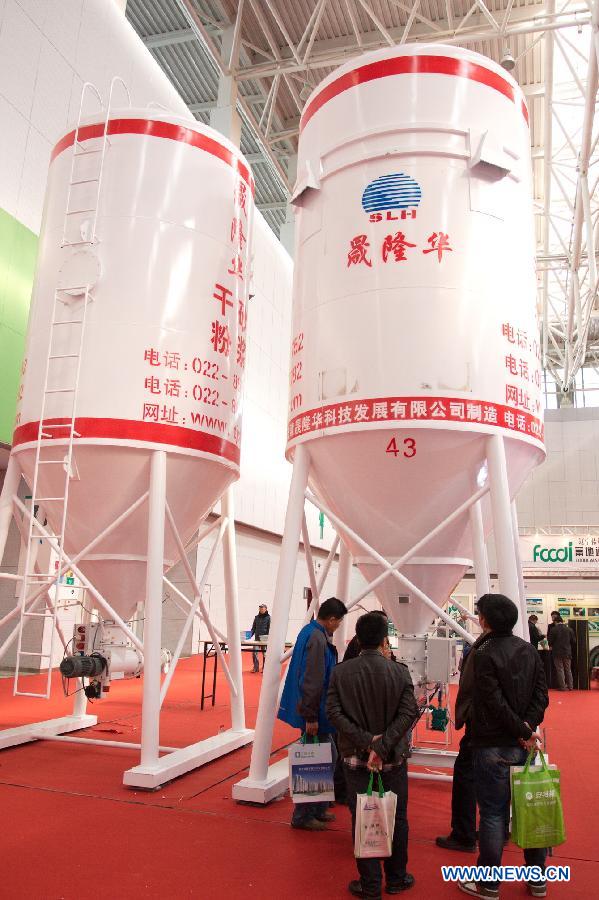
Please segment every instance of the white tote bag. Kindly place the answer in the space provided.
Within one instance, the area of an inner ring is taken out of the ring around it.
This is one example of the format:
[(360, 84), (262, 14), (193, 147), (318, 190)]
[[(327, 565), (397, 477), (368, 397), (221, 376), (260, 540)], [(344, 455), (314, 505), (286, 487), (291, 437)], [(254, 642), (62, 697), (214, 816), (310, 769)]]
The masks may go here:
[(356, 858), (382, 858), (391, 856), (397, 801), (397, 795), (391, 791), (385, 793), (380, 773), (378, 773), (378, 791), (373, 794), (373, 783), (374, 773), (371, 772), (367, 793), (357, 795), (354, 852)]
[(315, 743), (307, 743), (302, 740), (291, 745), (288, 752), (289, 760), (290, 794), (294, 804), (298, 803), (334, 801), (334, 768), (332, 762), (332, 752), (330, 742), (319, 743), (317, 738)]

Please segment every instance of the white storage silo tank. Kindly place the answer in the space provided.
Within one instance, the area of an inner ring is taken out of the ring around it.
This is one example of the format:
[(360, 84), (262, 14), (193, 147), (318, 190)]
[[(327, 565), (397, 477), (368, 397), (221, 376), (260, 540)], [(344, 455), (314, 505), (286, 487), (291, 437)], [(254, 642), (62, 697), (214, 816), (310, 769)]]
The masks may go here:
[[(253, 208), (253, 181), (247, 163), (229, 140), (206, 126), (146, 108), (111, 113), (104, 147), (105, 120), (100, 116), (85, 121), (77, 134), (70, 130), (52, 152), (13, 450), (26, 480), (32, 484), (40, 419), (43, 415), (42, 460), (61, 459), (68, 444), (74, 386), (76, 390), (75, 437), (64, 549), (73, 557), (147, 490), (152, 450), (167, 450), (167, 501), (184, 543), (226, 489), (238, 476), (248, 291), (248, 246)], [(146, 504), (81, 560), (79, 567), (123, 619), (129, 619), (145, 592), (148, 531)], [(62, 466), (47, 464), (38, 467), (36, 498), (60, 497), (65, 489)], [(63, 502), (39, 499), (54, 532), (60, 533)], [(175, 542), (167, 526), (164, 563), (169, 566), (179, 558)], [(72, 324), (84, 308), (86, 284), (90, 285), (82, 342), (80, 325)]]
[[(526, 105), (518, 84), (492, 60), (463, 49), (436, 45), (406, 46), (369, 53), (333, 72), (310, 96), (301, 119), (298, 165), (294, 307), (287, 458), (304, 442), (309, 450), (309, 483), (321, 502), (388, 560), (393, 562), (473, 494), (485, 463), (487, 435), (504, 436), (510, 492), (512, 498), (532, 468), (544, 458), (540, 358), (537, 336), (529, 126)], [(426, 545), (402, 572), (441, 606), (469, 564), (472, 542), (466, 513)], [(400, 632), (423, 633), (434, 617), (430, 610), (389, 577), (377, 591)], [(350, 537), (346, 541), (365, 577), (371, 581), (381, 570)]]

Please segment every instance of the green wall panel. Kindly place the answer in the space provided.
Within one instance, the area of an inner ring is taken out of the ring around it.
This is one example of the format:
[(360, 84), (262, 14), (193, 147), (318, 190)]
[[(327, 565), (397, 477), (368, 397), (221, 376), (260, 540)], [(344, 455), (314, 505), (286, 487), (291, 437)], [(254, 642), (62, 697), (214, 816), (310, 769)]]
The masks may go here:
[(21, 366), (24, 353), (29, 307), (36, 263), (38, 237), (6, 212), (0, 208), (0, 444), (11, 444)]

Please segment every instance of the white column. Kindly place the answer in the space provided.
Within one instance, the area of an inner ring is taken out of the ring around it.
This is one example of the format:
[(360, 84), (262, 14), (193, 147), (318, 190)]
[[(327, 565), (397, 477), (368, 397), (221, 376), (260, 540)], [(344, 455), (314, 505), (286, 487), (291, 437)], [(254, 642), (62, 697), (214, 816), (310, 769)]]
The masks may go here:
[(162, 609), (162, 591), (164, 559), (165, 514), (166, 498), (166, 471), (167, 455), (165, 451), (153, 451), (151, 462), (148, 525), (147, 579), (144, 632), (144, 664), (141, 743), (141, 765), (152, 765), (158, 761), (160, 704), (161, 644)]
[(479, 500), (471, 507), (469, 512), (472, 537), (473, 557), (475, 575), (476, 591), (477, 597), (490, 592), (490, 582), (487, 550), (484, 536), (483, 521), (481, 501)]
[(251, 781), (264, 781), (267, 775), (277, 703), (278, 691), (281, 674), (281, 659), (287, 634), (294, 579), (297, 563), (306, 489), (309, 469), (309, 453), (305, 444), (299, 444), (295, 450), (293, 470), (274, 597), (269, 638), (269, 651), (266, 656), (249, 775)]
[(221, 507), (222, 515), (228, 518), (228, 523), (223, 536), (223, 554), (226, 610), (227, 636), (229, 652), (228, 657), (228, 664), (237, 692), (237, 696), (230, 695), (232, 722), (232, 730), (245, 730), (245, 717), (242, 666), (242, 660), (238, 602), (238, 589), (236, 559), (234, 505), (233, 486), (230, 486), (221, 499)]
[[(295, 231), (295, 219), (294, 208), (290, 201), (287, 201), (285, 222), (280, 226), (280, 241), (293, 259), (294, 253)], [(293, 189), (297, 175), (297, 155), (292, 155), (288, 161), (288, 181)]]
[(0, 565), (1, 565), (12, 518), (13, 512), (13, 496), (17, 494), (21, 476), (20, 468), (13, 454), (10, 454), (8, 463), (0, 495)]
[[(348, 604), (350, 597), (350, 588), (352, 561), (351, 554), (342, 540), (340, 544), (338, 564), (336, 594), (337, 598)], [(334, 635), (334, 642), (341, 660), (346, 649), (347, 635), (347, 616), (342, 619), (341, 624)]]
[[(241, 130), (241, 119), (236, 109), (238, 88), (235, 77), (220, 75), (218, 85), (217, 105), (210, 113), (210, 126), (231, 140), (236, 146), (240, 146)], [(225, 65), (228, 66), (234, 39), (234, 26), (231, 26), (223, 31), (222, 36), (221, 57)], [(238, 64), (234, 60), (234, 65)]]
[(528, 618), (527, 613), (526, 594), (523, 576), (520, 550), (518, 521), (516, 505), (515, 501), (512, 501), (511, 508), (514, 552), (517, 567), (519, 590), (519, 598), (520, 616), (519, 621), (521, 634), (520, 635), (524, 640), (529, 641), (530, 637), (527, 622)]
[(515, 554), (512, 517), (505, 452), (504, 440), (501, 435), (492, 435), (487, 440), (487, 454), (494, 533), (499, 591), (510, 598), (519, 606), (519, 583), (516, 558)]

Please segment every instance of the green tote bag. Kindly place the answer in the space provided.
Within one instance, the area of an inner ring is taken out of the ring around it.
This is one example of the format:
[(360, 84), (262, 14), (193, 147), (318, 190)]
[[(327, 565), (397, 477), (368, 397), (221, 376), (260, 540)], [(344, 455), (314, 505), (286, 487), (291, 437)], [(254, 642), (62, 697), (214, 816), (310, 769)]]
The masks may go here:
[(560, 771), (554, 766), (548, 766), (542, 752), (539, 751), (541, 766), (530, 766), (537, 751), (532, 749), (524, 767), (512, 767), (511, 773), (512, 797), (512, 838), (517, 845), (523, 849), (552, 847), (562, 844), (566, 839), (560, 789)]

